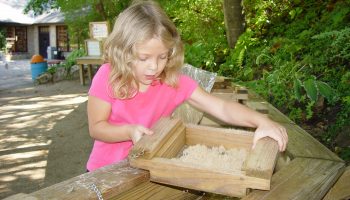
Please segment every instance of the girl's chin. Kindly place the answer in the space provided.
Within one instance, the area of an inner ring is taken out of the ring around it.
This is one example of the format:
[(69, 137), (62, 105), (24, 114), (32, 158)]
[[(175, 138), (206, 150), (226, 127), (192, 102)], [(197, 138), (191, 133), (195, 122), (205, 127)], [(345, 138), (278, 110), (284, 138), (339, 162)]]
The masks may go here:
[(151, 80), (147, 80), (143, 81), (140, 81), (139, 84), (141, 86), (147, 86), (151, 85), (153, 81)]

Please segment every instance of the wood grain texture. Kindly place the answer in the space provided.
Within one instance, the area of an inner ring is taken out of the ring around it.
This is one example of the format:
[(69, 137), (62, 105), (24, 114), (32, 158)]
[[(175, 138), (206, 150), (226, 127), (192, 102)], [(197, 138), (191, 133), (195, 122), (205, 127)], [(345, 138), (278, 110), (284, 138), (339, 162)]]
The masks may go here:
[(330, 190), (325, 197), (324, 200), (349, 200), (350, 198), (350, 166), (348, 166), (345, 170), (345, 171)]
[(150, 166), (151, 180), (157, 182), (174, 185), (197, 190), (238, 197), (245, 196), (247, 192), (247, 188), (253, 187), (259, 189), (265, 190), (269, 188), (270, 180), (263, 179), (252, 177), (248, 177), (243, 173), (240, 170), (227, 172), (217, 171), (211, 169), (201, 168), (197, 166), (194, 167), (190, 165), (183, 163), (175, 162), (168, 159), (158, 158), (152, 158), (152, 166)]
[(251, 149), (253, 138), (254, 133), (248, 131), (233, 129), (229, 129), (210, 127), (205, 126), (187, 125), (186, 128), (186, 144), (191, 145), (201, 144), (205, 145), (209, 147), (217, 146), (221, 145), (226, 148), (244, 148), (249, 151)]
[(256, 111), (261, 113), (262, 114), (268, 115), (269, 112), (266, 102), (256, 101), (252, 101), (248, 100), (245, 105), (250, 108)]
[(2, 200), (39, 200), (39, 199), (28, 194), (20, 193), (18, 193), (18, 194), (10, 196)]
[(245, 171), (247, 176), (251, 176), (270, 180), (276, 163), (277, 155), (279, 151), (278, 149), (278, 145), (276, 141), (268, 137), (266, 137), (259, 140), (258, 141), (254, 149), (250, 151), (249, 155), (247, 157), (246, 161), (244, 162), (242, 170)]
[(140, 155), (145, 158), (151, 159), (156, 153), (169, 138), (172, 134), (182, 123), (180, 119), (172, 118), (161, 118), (155, 125), (152, 129), (155, 133), (151, 135), (145, 135), (136, 143), (132, 149), (130, 154), (129, 155), (130, 158), (137, 157)]
[(108, 199), (116, 195), (132, 188), (140, 184), (149, 180), (149, 173), (146, 171), (130, 167), (128, 162), (125, 160), (119, 163), (103, 167), (92, 172), (86, 173), (68, 180), (59, 183), (35, 192), (30, 194), (30, 195), (39, 199), (48, 199), (52, 200), (57, 199), (61, 200), (92, 199), (97, 199), (96, 193), (91, 189), (91, 185), (95, 184), (102, 194), (104, 199)]
[(295, 157), (306, 157), (324, 159), (336, 161), (341, 162), (345, 162), (341, 159), (334, 153), (317, 140), (304, 130), (297, 125), (293, 124), (281, 124), (286, 128), (289, 138), (287, 148), (287, 152)]
[(176, 157), (177, 155), (180, 151), (185, 145), (185, 127), (182, 123), (171, 135), (170, 137), (162, 146), (157, 152), (155, 155), (156, 157), (171, 158)]
[(332, 186), (344, 170), (344, 163), (326, 160), (307, 158), (295, 158), (291, 163), (273, 175), (271, 183), (271, 191), (265, 191), (255, 190), (247, 196), (241, 199), (244, 200), (260, 200), (279, 199), (312, 200), (322, 199), (322, 198)]
[(187, 190), (189, 189), (165, 186), (160, 184), (149, 182), (145, 182), (123, 193), (112, 198), (110, 199), (113, 200), (196, 200), (201, 198), (202, 194), (190, 191)]

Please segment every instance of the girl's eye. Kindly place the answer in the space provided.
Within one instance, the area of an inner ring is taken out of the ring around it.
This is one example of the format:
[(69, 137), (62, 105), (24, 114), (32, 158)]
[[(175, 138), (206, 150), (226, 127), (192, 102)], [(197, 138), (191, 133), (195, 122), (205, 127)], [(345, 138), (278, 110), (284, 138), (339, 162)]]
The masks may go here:
[(140, 61), (146, 61), (148, 59), (146, 58), (139, 58)]
[(160, 56), (160, 59), (167, 59), (169, 57), (167, 55), (164, 55)]

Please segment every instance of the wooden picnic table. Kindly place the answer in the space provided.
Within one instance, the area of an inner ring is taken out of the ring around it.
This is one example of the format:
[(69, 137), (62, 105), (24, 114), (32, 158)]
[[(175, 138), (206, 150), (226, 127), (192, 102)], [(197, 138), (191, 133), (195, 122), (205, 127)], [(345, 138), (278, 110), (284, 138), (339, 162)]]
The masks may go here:
[(81, 85), (85, 85), (84, 67), (87, 66), (87, 71), (88, 77), (91, 83), (91, 81), (93, 76), (92, 69), (92, 65), (102, 65), (104, 62), (105, 61), (101, 58), (103, 57), (95, 56), (83, 56), (85, 57), (80, 57), (76, 59), (76, 61), (79, 66), (79, 71), (80, 81)]
[[(242, 200), (264, 199), (325, 199), (329, 200), (344, 199), (350, 199), (350, 168), (345, 166), (345, 162), (315, 139), (309, 134), (267, 102), (253, 94), (249, 93), (249, 98), (246, 103), (250, 101), (255, 103), (249, 105), (254, 105), (263, 104), (268, 110), (268, 116), (284, 125), (288, 131), (289, 141), (286, 152), (280, 154), (271, 182), (271, 189), (267, 191), (257, 190), (252, 190), (247, 196), (242, 198)], [(186, 188), (181, 188), (154, 183), (149, 181), (150, 176), (149, 172), (143, 170), (130, 167), (128, 160), (122, 162), (101, 168), (93, 172), (83, 174), (68, 180), (29, 194), (19, 194), (9, 197), (8, 200), (13, 199), (22, 199), (25, 197), (29, 197), (33, 199), (98, 199), (99, 192), (104, 199), (174, 199), (220, 199), (220, 197), (208, 195), (198, 191), (187, 190)], [(208, 118), (205, 114), (200, 124), (210, 126), (219, 126), (220, 125)]]

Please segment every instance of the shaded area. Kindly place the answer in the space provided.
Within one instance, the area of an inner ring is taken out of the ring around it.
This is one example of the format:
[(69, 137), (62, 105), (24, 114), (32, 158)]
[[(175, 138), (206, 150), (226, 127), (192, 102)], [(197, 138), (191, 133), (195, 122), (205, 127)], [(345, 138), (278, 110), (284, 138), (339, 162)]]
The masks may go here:
[(30, 84), (24, 86), (20, 83), (7, 89), (0, 89), (0, 195), (0, 199), (10, 195), (22, 192), (29, 193), (52, 184), (85, 172), (85, 162), (90, 151), (92, 142), (88, 133), (87, 125), (86, 104), (88, 86), (81, 86), (78, 80), (64, 81), (53, 84), (34, 86)]
[(89, 155), (92, 148), (93, 141), (89, 134), (88, 129), (88, 124), (86, 114), (86, 109), (87, 103), (85, 102), (78, 106), (75, 110), (68, 115), (53, 127), (54, 134), (58, 134), (58, 136), (53, 139), (49, 149), (49, 154), (48, 154), (45, 178), (45, 187), (65, 180), (84, 173), (86, 172), (86, 163)]

